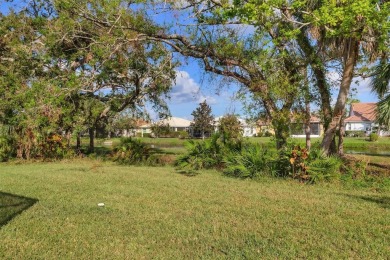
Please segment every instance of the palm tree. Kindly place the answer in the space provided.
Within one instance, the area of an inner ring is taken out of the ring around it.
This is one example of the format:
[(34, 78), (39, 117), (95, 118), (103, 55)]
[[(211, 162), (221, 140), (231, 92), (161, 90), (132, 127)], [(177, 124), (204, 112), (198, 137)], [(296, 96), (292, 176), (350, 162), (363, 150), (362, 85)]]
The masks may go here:
[(390, 129), (390, 70), (390, 64), (387, 59), (383, 59), (374, 69), (374, 73), (373, 78), (371, 82), (371, 87), (373, 92), (377, 94), (380, 100), (377, 104), (377, 121), (380, 126), (384, 126), (385, 128)]

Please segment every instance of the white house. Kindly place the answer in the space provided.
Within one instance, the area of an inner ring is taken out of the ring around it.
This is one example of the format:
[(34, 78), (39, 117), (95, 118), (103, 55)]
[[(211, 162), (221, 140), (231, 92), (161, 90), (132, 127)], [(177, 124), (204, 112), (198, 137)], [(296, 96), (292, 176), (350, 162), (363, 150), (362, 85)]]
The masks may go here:
[(376, 103), (352, 103), (351, 106), (349, 116), (345, 120), (345, 131), (363, 131), (369, 134), (373, 129), (373, 128), (379, 126), (375, 123), (376, 117)]
[(182, 118), (174, 117), (169, 117), (171, 118), (164, 119), (159, 121), (157, 124), (162, 125), (169, 125), (172, 131), (176, 132), (181, 131), (188, 131), (190, 128), (191, 121)]
[[(246, 137), (251, 137), (257, 134), (257, 127), (255, 123), (250, 123), (246, 120), (241, 118), (237, 118), (239, 121), (243, 129), (243, 136)], [(215, 129), (217, 130), (219, 123), (219, 122), (223, 116), (221, 116), (215, 118)]]

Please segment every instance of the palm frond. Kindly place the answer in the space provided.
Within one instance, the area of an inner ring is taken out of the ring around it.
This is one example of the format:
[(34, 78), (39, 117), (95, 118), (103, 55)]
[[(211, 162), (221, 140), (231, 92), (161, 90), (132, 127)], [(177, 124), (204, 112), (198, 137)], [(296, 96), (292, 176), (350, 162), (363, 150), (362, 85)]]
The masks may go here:
[(390, 129), (390, 94), (387, 95), (387, 96), (377, 103), (377, 120), (378, 124), (385, 127), (385, 128)]
[(390, 63), (386, 61), (383, 61), (377, 65), (374, 69), (374, 75), (372, 79), (371, 84), (372, 92), (376, 93), (381, 99), (385, 95), (390, 91), (389, 87), (390, 79)]

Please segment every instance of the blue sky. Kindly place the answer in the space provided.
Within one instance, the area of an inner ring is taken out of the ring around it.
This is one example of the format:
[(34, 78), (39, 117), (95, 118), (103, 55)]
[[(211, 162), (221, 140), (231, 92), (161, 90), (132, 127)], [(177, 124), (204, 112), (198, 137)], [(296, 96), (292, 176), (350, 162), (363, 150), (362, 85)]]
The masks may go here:
[[(212, 109), (214, 116), (220, 116), (224, 114), (233, 112), (244, 116), (241, 102), (234, 99), (234, 95), (238, 88), (237, 85), (232, 84), (219, 90), (222, 78), (215, 77), (212, 81), (205, 79), (205, 73), (199, 66), (197, 61), (193, 59), (182, 59), (182, 65), (177, 68), (177, 74), (176, 83), (172, 86), (171, 98), (168, 102), (172, 116), (183, 117), (181, 118), (192, 119), (191, 112), (205, 99)], [(356, 98), (363, 102), (376, 102), (378, 98), (370, 92), (369, 83), (369, 79), (355, 78), (352, 88), (357, 88), (357, 93)], [(162, 23), (181, 24), (190, 24), (191, 20), (177, 13), (173, 14), (161, 14), (152, 18)], [(10, 6), (14, 6), (18, 4), (17, 0), (12, 3), (5, 2), (4, 0), (0, 0), (0, 11), (4, 13)], [(176, 26), (178, 32), (182, 32), (185, 28)], [(329, 77), (334, 79), (338, 76), (329, 74)], [(360, 81), (359, 85), (355, 84), (355, 80)], [(336, 99), (337, 93), (334, 93), (334, 99)]]

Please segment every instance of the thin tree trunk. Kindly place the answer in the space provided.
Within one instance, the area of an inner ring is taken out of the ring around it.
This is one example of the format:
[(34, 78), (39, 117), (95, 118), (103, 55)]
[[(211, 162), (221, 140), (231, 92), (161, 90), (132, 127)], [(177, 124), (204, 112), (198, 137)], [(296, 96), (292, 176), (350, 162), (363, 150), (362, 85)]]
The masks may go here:
[(92, 153), (94, 152), (94, 128), (90, 127), (92, 128), (89, 128), (89, 152)]
[[(310, 123), (311, 119), (311, 114), (310, 103), (311, 99), (310, 90), (308, 82), (306, 81), (304, 87), (304, 95), (305, 109), (304, 108), (305, 115), (305, 119), (304, 123), (306, 140), (306, 148), (309, 152), (311, 148), (311, 127)], [(303, 72), (305, 79), (307, 80), (307, 71), (306, 68)]]
[(67, 148), (70, 148), (70, 142), (71, 136), (71, 132), (72, 131), (68, 130), (66, 132)]
[(348, 42), (345, 47), (345, 52), (343, 73), (338, 96), (334, 111), (333, 110), (332, 120), (329, 125), (328, 129), (325, 131), (324, 138), (321, 145), (324, 150), (328, 155), (332, 154), (331, 147), (332, 142), (335, 137), (336, 131), (341, 124), (341, 120), (345, 112), (345, 107), (350, 88), (351, 82), (352, 82), (354, 69), (357, 61), (358, 55), (359, 43), (355, 38), (350, 38)]
[(23, 159), (23, 146), (21, 141), (20, 140), (17, 144), (17, 148), (16, 150), (17, 154), (17, 158), (22, 159)]
[(343, 144), (344, 144), (345, 127), (344, 122), (345, 117), (342, 117), (339, 129), (339, 137), (338, 148), (338, 152), (339, 156), (343, 156), (344, 154)]
[(78, 131), (77, 136), (76, 147), (77, 151), (80, 151), (81, 147), (81, 133), (79, 132)]
[(311, 130), (310, 121), (311, 117), (310, 104), (309, 100), (306, 97), (305, 104), (305, 126), (306, 144), (306, 149), (310, 151), (311, 147)]

